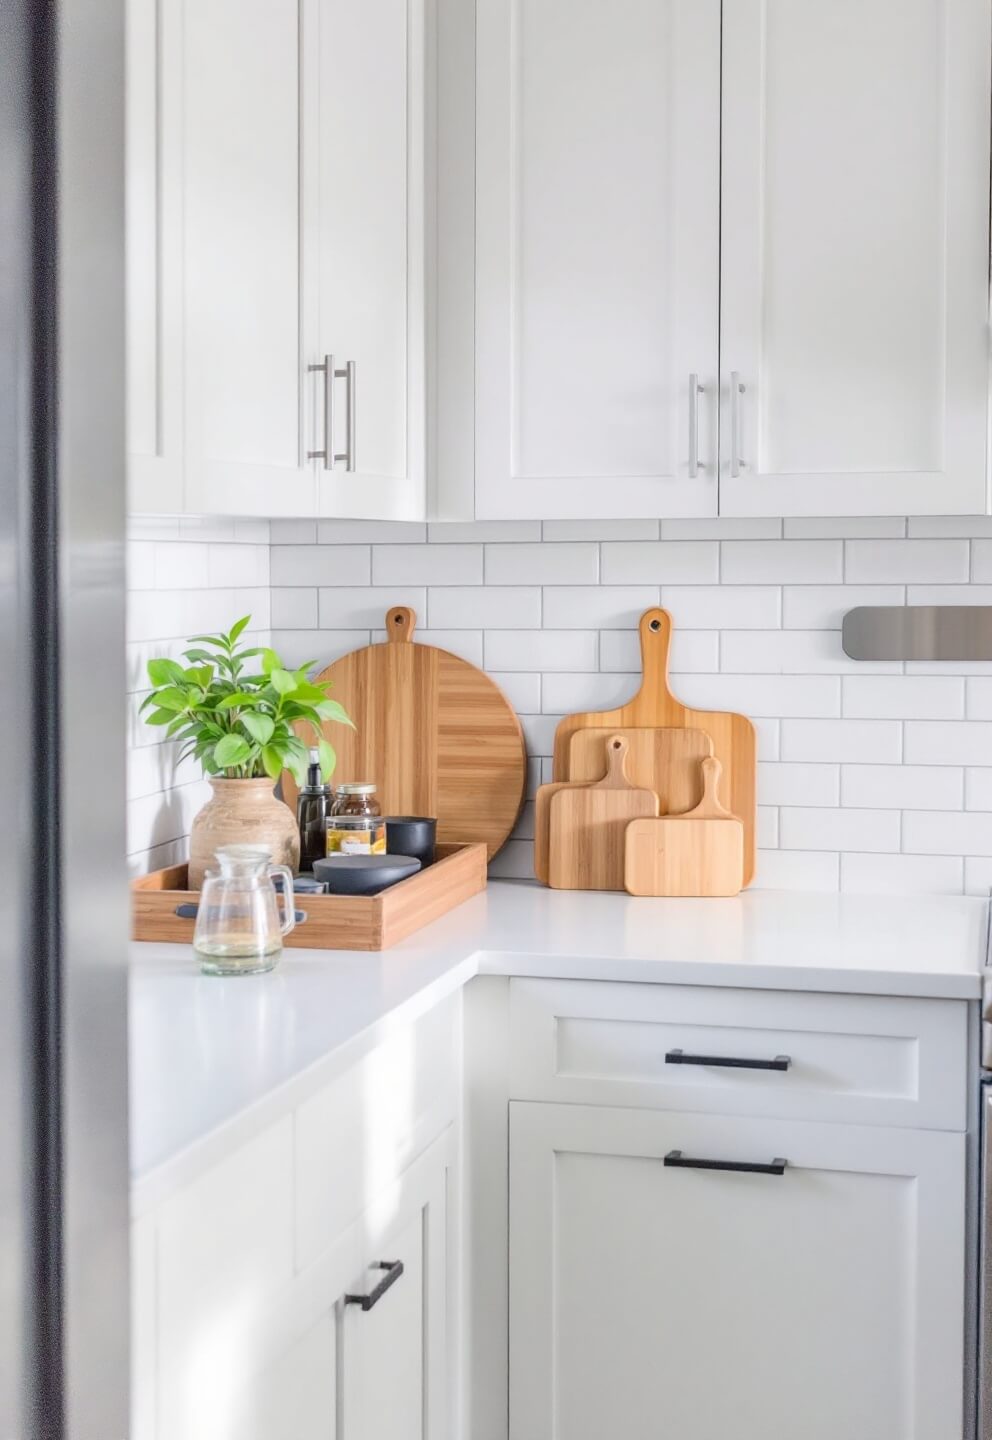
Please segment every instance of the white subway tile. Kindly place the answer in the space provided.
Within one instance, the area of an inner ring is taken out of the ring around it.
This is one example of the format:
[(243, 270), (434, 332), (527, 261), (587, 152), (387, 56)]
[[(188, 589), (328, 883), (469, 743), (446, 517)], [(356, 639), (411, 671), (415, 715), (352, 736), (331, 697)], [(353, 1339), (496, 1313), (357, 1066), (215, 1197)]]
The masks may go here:
[(783, 890), (820, 892), (836, 892), (839, 887), (839, 854), (805, 851), (763, 850), (758, 852), (755, 877), (750, 888), (761, 890)]
[(848, 853), (841, 856), (841, 888), (844, 892), (867, 894), (961, 894), (963, 879), (963, 862), (961, 858), (926, 855)]
[[(715, 631), (675, 630), (672, 636), (670, 668), (680, 673), (715, 672), (719, 670), (719, 634)], [(640, 635), (637, 630), (603, 630), (600, 636), (600, 669), (605, 672), (618, 671), (638, 671), (641, 667)]]
[(127, 610), (127, 640), (132, 641), (167, 639), (190, 636), (196, 633), (214, 632), (227, 627), (238, 617), (236, 613), (237, 593), (228, 589), (218, 590), (199, 589), (171, 591), (139, 591), (130, 593)]
[(235, 539), (236, 523), (234, 517), (214, 516), (182, 516), (179, 521), (179, 538), (204, 543), (212, 541), (231, 542)]
[(966, 714), (969, 719), (992, 719), (992, 675), (984, 678), (969, 678), (966, 682)]
[(661, 520), (661, 536), (663, 540), (718, 539), (749, 540), (778, 539), (782, 532), (782, 520), (769, 518), (673, 518)]
[(271, 542), (271, 520), (255, 517), (235, 518), (234, 525), (234, 537), (237, 542), (268, 546)]
[(664, 585), (661, 591), (661, 602), (672, 615), (675, 632), (687, 629), (777, 629), (780, 623), (781, 593), (778, 588), (767, 586), (693, 586), (683, 587)]
[(801, 808), (783, 807), (780, 812), (780, 845), (781, 849), (887, 852), (898, 851), (900, 835), (900, 815), (897, 811), (861, 809)]
[(963, 769), (940, 766), (845, 764), (841, 771), (841, 804), (847, 807), (867, 806), (878, 809), (910, 809), (935, 810), (961, 808), (963, 801)]
[(535, 833), (535, 808), (533, 802), (524, 804), (517, 822), (511, 834), (511, 840), (526, 840), (533, 841)]
[(317, 521), (313, 519), (290, 519), (273, 519), (270, 523), (270, 541), (273, 545), (306, 544), (315, 544), (317, 537)]
[(208, 583), (208, 547), (204, 544), (176, 542), (159, 543), (155, 548), (155, 586), (158, 590), (177, 589), (187, 590), (205, 588)]
[(964, 681), (960, 679), (930, 677), (858, 675), (845, 675), (843, 679), (843, 715), (858, 718), (937, 719), (957, 719), (964, 717)]
[(746, 541), (721, 541), (721, 580), (733, 584), (816, 584), (840, 581), (843, 577), (843, 545), (841, 541), (821, 540)]
[[(439, 649), (448, 651), (480, 669), (483, 667), (483, 632), (464, 629), (450, 630), (418, 629), (415, 634), (415, 641)], [(386, 630), (374, 629), (372, 635), (372, 643), (385, 643), (387, 638)]]
[(671, 679), (671, 689), (683, 703), (697, 709), (736, 711), (748, 716), (781, 717), (790, 716), (819, 717), (840, 715), (840, 681), (838, 677), (762, 676), (719, 674), (673, 675)]
[(203, 780), (191, 784), (180, 786), (166, 794), (155, 794), (129, 800), (127, 804), (127, 847), (129, 853), (143, 851), (187, 835), (194, 816), (211, 797), (210, 786)]
[(126, 536), (128, 540), (142, 541), (177, 540), (180, 535), (180, 517), (158, 516), (128, 516), (126, 522)]
[(900, 583), (945, 583), (968, 580), (969, 571), (969, 543), (965, 540), (854, 540), (846, 542), (845, 577), (849, 582)]
[(624, 675), (544, 673), (542, 687), (542, 710), (558, 715), (581, 712), (609, 710), (621, 706), (635, 695), (640, 686), (640, 675)]
[(822, 629), (840, 630), (844, 616), (849, 610), (863, 606), (886, 606), (903, 605), (906, 591), (901, 587), (889, 586), (799, 585), (786, 587), (783, 591), (783, 624), (784, 628), (801, 630)]
[(837, 538), (842, 539), (865, 538), (893, 538), (905, 536), (906, 519), (898, 517), (823, 517), (817, 518), (787, 518), (784, 523), (785, 538)]
[(250, 636), (258, 643), (259, 632), (267, 631), (271, 624), (271, 588), (267, 585), (250, 589), (238, 589), (233, 592), (234, 598), (233, 612), (229, 617), (226, 628), (236, 619), (246, 615), (250, 616), (250, 625), (245, 634), (246, 638)]
[(902, 848), (905, 853), (931, 855), (959, 855), (992, 856), (992, 814), (976, 812), (904, 812)]
[[(832, 630), (736, 630), (723, 633), (721, 640), (720, 666), (723, 671), (735, 673), (798, 674), (838, 674), (856, 669), (864, 673), (866, 664), (849, 659), (842, 650), (839, 632)], [(873, 662), (870, 668), (875, 672), (880, 669), (899, 674), (901, 670), (900, 662)]]
[(910, 605), (949, 605), (953, 606), (968, 605), (992, 605), (992, 585), (982, 585), (972, 584), (965, 587), (959, 584), (949, 585), (911, 585), (906, 588), (906, 603)]
[(371, 573), (371, 552), (369, 546), (353, 545), (294, 545), (290, 546), (272, 545), (270, 552), (270, 582), (273, 586), (368, 585)]
[(751, 716), (751, 720), (756, 733), (757, 747), (757, 758), (759, 763), (779, 760), (781, 745), (781, 728), (782, 722), (778, 719), (755, 716)]
[(594, 586), (599, 578), (599, 547), (594, 544), (509, 543), (505, 544), (487, 544), (485, 548), (485, 579), (487, 584), (502, 585), (536, 584), (552, 586), (569, 586), (587, 583)]
[(910, 763), (962, 766), (967, 765), (983, 766), (992, 760), (992, 722), (968, 721), (950, 721), (944, 722), (910, 721), (905, 724), (905, 762)]
[(898, 763), (901, 757), (902, 727), (899, 722), (886, 720), (811, 719), (784, 719), (782, 723), (781, 758), (788, 761), (859, 763)]
[(250, 544), (224, 544), (212, 543), (207, 546), (209, 582), (211, 586), (229, 586), (233, 587), (265, 585), (269, 584), (269, 548)]
[(528, 756), (553, 756), (555, 730), (562, 717), (559, 715), (544, 714), (537, 716), (523, 715), (519, 716), (524, 735)]
[(317, 543), (321, 545), (328, 544), (368, 544), (372, 545), (397, 543), (411, 545), (421, 544), (427, 540), (427, 525), (419, 522), (352, 520), (319, 520), (317, 527)]
[(972, 580), (978, 583), (987, 583), (992, 582), (992, 539), (977, 539), (972, 541), (971, 549), (972, 557), (972, 565), (971, 576)]
[(547, 520), (543, 522), (543, 537), (545, 541), (584, 541), (658, 540), (659, 534), (659, 520)]
[(762, 804), (775, 806), (836, 807), (840, 802), (840, 767), (835, 764), (763, 762), (757, 768), (757, 795)]
[(524, 630), (519, 631), (487, 630), (485, 637), (485, 660), (487, 668), (494, 670), (536, 671), (541, 672), (598, 671), (598, 633), (583, 631)]
[(542, 619), (542, 593), (540, 587), (467, 587), (443, 586), (428, 590), (428, 618), (431, 625), (443, 628), (540, 628)]
[(759, 805), (756, 808), (755, 839), (756, 846), (760, 850), (770, 850), (777, 849), (779, 844), (779, 809), (773, 806)]
[(540, 714), (542, 678), (539, 672), (511, 672), (489, 670), (490, 676), (503, 692), (516, 713)]
[(428, 540), (433, 543), (535, 542), (541, 539), (541, 521), (523, 521), (432, 522), (428, 527)]
[(713, 583), (719, 579), (719, 548), (717, 542), (660, 541), (656, 542), (607, 542), (602, 545), (602, 583), (654, 583), (668, 585)]
[(271, 596), (271, 622), (273, 629), (316, 629), (318, 622), (318, 592), (316, 588), (273, 588)]
[(964, 864), (965, 869), (964, 884), (964, 893), (969, 894), (976, 894), (987, 898), (992, 890), (992, 858), (986, 857), (965, 857)]
[(155, 589), (155, 558), (158, 547), (154, 542), (130, 539), (126, 541), (125, 554), (126, 583), (128, 590)]
[(542, 781), (542, 774), (544, 762), (541, 757), (528, 757), (527, 764), (526, 795), (528, 800), (533, 800)]
[(969, 810), (979, 810), (992, 811), (992, 768), (980, 767), (969, 767), (965, 772), (965, 807)]
[(984, 516), (940, 516), (936, 517), (910, 517), (908, 521), (908, 534), (913, 537), (936, 538), (955, 537), (970, 538), (984, 536), (992, 536), (992, 517)]
[(435, 586), (481, 584), (483, 577), (483, 547), (478, 545), (451, 545), (439, 546), (390, 544), (381, 546), (377, 545), (372, 548), (372, 580), (375, 585), (406, 584), (421, 584)]
[(644, 610), (659, 604), (660, 586), (591, 586), (563, 587), (549, 586), (544, 593), (543, 624), (552, 629), (619, 629), (636, 628)]
[(310, 661), (315, 662), (316, 671), (322, 670), (334, 661), (353, 651), (364, 647), (371, 643), (371, 631), (367, 629), (334, 630), (330, 629), (281, 629), (272, 631), (271, 644), (287, 665), (295, 667)]
[(381, 588), (371, 587), (341, 587), (319, 590), (318, 611), (320, 628), (326, 630), (369, 628), (384, 628), (387, 611), (396, 606), (407, 606), (414, 610), (420, 623), (426, 615), (426, 587), (390, 586)]
[(489, 876), (498, 879), (534, 879), (533, 858), (533, 843), (529, 841), (511, 839), (506, 843), (489, 864)]
[(127, 797), (131, 800), (168, 791), (179, 785), (195, 783), (202, 778), (201, 766), (189, 756), (180, 762), (179, 757), (182, 747), (177, 741), (129, 749), (127, 760)]

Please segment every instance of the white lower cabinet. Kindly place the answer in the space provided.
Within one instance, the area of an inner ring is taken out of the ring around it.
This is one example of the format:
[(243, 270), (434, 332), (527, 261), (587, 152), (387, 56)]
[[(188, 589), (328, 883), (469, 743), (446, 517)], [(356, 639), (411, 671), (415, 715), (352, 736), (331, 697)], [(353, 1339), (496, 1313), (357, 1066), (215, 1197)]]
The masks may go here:
[[(961, 1440), (964, 1306), (964, 1134), (558, 1104), (513, 1103), (510, 1108), (510, 1440), (632, 1440), (797, 1437), (820, 1440), (855, 1434), (865, 1440)], [(782, 1173), (672, 1165), (671, 1158), (772, 1167)]]

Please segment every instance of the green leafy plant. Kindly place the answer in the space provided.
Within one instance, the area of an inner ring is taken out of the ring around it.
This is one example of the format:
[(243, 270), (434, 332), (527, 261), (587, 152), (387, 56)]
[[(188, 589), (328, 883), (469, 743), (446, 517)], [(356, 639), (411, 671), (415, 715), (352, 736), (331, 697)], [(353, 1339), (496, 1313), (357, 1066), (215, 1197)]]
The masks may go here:
[[(309, 749), (293, 727), (311, 728), (325, 781), (332, 775), (336, 761), (335, 750), (322, 734), (322, 722), (332, 720), (355, 727), (340, 703), (328, 697), (328, 685), (314, 683), (307, 674), (316, 662), (310, 661), (295, 669), (288, 669), (274, 650), (266, 647), (238, 648), (237, 641), (250, 622), (251, 615), (239, 619), (226, 634), (193, 636), (184, 655), (187, 665), (166, 658), (152, 659), (147, 668), (153, 690), (141, 706), (148, 724), (164, 727), (166, 736), (185, 742), (180, 758), (195, 757), (207, 775), (233, 779), (269, 778), (274, 781), (288, 768), (299, 786), (305, 782)], [(247, 673), (247, 662), (256, 658), (257, 673)]]

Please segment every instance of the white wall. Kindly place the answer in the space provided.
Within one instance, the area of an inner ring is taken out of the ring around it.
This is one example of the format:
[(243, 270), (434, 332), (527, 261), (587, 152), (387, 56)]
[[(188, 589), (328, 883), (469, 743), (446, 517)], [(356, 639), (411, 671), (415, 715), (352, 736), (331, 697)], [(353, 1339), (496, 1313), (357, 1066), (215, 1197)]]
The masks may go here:
[[(553, 732), (562, 713), (618, 704), (638, 686), (637, 616), (661, 600), (674, 616), (673, 689), (689, 704), (749, 713), (759, 730), (759, 884), (770, 888), (979, 892), (992, 884), (992, 666), (869, 664), (848, 661), (839, 644), (844, 610), (863, 603), (992, 603), (992, 520), (925, 520), (537, 522), (438, 526), (272, 521), (267, 554), (258, 522), (161, 522), (173, 531), (134, 530), (129, 669), (136, 690), (138, 663), (150, 653), (173, 653), (174, 640), (200, 627), (224, 624), (250, 609), (291, 663), (315, 656), (325, 662), (378, 636), (387, 606), (407, 602), (419, 612), (419, 637), (453, 650), (494, 673), (522, 717), (532, 758), (531, 781), (549, 777)], [(134, 733), (131, 757), (131, 847), (136, 866), (178, 853), (203, 790), (190, 774), (173, 790), (168, 757), (142, 753), (150, 736)], [(516, 835), (493, 867), (500, 874), (530, 874), (530, 806)]]

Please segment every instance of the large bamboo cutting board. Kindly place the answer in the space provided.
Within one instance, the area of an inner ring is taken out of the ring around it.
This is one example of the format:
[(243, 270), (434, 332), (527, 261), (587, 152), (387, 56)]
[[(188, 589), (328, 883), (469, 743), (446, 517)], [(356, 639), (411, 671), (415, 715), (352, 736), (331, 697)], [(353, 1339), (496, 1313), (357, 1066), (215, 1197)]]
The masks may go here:
[(756, 802), (755, 795), (756, 747), (755, 731), (747, 717), (729, 712), (693, 711), (673, 697), (668, 684), (668, 664), (672, 624), (670, 614), (659, 606), (646, 611), (640, 621), (643, 680), (637, 695), (624, 705), (611, 711), (582, 713), (565, 717), (559, 724), (555, 735), (553, 780), (570, 780), (569, 759), (572, 736), (579, 730), (612, 728), (623, 731), (629, 727), (671, 727), (690, 728), (705, 731), (713, 741), (713, 753), (723, 766), (718, 799), (744, 823), (744, 884), (748, 884), (754, 875)]
[[(503, 846), (517, 819), (525, 796), (526, 754), (520, 722), (501, 690), (485, 673), (459, 657), (435, 647), (413, 643), (416, 614), (408, 607), (395, 607), (386, 616), (387, 642), (366, 647), (333, 662), (317, 678), (332, 685), (331, 696), (343, 705), (357, 728), (327, 722), (324, 733), (338, 754), (333, 783), (374, 781), (383, 814), (436, 816), (440, 844), (486, 843), (489, 859)], [(295, 807), (296, 788), (290, 776), (283, 776), (283, 797)]]

